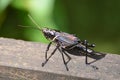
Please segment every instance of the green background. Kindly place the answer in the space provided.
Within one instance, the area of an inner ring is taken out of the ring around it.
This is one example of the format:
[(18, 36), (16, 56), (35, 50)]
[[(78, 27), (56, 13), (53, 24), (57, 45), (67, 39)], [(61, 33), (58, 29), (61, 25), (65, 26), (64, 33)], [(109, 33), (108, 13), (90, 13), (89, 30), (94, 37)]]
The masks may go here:
[(48, 43), (50, 41), (47, 41), (39, 30), (37, 30), (30, 28), (19, 27), (18, 25), (29, 26), (31, 26), (36, 27), (28, 17), (27, 15), (30, 14), (40, 26), (41, 27), (46, 27), (60, 30), (68, 33), (75, 34), (82, 40), (86, 39), (87, 40), (91, 43), (95, 43), (96, 45), (95, 49), (96, 51), (112, 53), (116, 54), (120, 54), (120, 28), (120, 0), (0, 0), (0, 37), (5, 37), (9, 38), (22, 39), (28, 41), (32, 41)]

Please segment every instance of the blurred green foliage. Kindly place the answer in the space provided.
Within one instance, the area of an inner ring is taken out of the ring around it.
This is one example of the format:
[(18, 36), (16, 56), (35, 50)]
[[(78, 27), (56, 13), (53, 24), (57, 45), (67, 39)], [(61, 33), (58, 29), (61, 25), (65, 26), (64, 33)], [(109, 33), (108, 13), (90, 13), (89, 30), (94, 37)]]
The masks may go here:
[(59, 29), (59, 30), (73, 34), (75, 34), (82, 40), (87, 39), (91, 44), (92, 42), (96, 44), (96, 48), (95, 49), (96, 51), (113, 53), (120, 54), (120, 46), (119, 48), (120, 42), (120, 35), (119, 37), (120, 31), (120, 1), (118, 0), (0, 0), (0, 37), (6, 37), (10, 38), (21, 39), (29, 41), (33, 41), (48, 42), (44, 37), (40, 31), (35, 29), (19, 27), (18, 25), (29, 26), (31, 26), (36, 27), (28, 17), (27, 15), (30, 14), (40, 26), (40, 27), (44, 27), (45, 26), (49, 28)]

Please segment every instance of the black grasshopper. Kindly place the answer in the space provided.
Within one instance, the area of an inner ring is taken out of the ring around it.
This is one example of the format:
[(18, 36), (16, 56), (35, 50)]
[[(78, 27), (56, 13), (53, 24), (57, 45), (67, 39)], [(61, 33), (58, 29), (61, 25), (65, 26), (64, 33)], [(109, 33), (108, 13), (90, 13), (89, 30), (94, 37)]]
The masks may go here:
[[(30, 15), (28, 15), (29, 17), (32, 21), (38, 28), (41, 32), (42, 30), (42, 32), (46, 38), (46, 39), (50, 40), (50, 42), (47, 47), (45, 54), (45, 60), (42, 64), (42, 68), (44, 66), (56, 51), (57, 50), (59, 50), (60, 54), (61, 53), (64, 65), (65, 65), (67, 71), (69, 70), (67, 66), (67, 64), (71, 59), (71, 57), (65, 52), (74, 48), (77, 48), (81, 53), (85, 53), (86, 56), (85, 63), (88, 64), (88, 59), (87, 61), (88, 54), (93, 54), (94, 52), (94, 50), (90, 48), (96, 47), (95, 46), (94, 44), (90, 44), (86, 41), (88, 40), (83, 40), (82, 42), (79, 38), (72, 34), (68, 34), (68, 33), (53, 29), (45, 28), (40, 28), (38, 24), (36, 24), (36, 23)], [(53, 42), (57, 45), (56, 46), (55, 48), (49, 57), (48, 58), (47, 53), (50, 47)], [(64, 55), (65, 56), (68, 58), (68, 61), (65, 61)]]

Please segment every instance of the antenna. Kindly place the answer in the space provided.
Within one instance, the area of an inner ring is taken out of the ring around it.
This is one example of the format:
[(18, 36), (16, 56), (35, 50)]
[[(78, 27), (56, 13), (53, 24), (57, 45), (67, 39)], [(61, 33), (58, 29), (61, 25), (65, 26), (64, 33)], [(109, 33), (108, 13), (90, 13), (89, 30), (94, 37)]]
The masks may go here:
[(32, 22), (36, 25), (39, 30), (42, 30), (32, 17), (29, 13), (28, 16)]
[(23, 27), (27, 27), (35, 29), (39, 30), (38, 29), (40, 28), (29, 26), (18, 25), (18, 26)]

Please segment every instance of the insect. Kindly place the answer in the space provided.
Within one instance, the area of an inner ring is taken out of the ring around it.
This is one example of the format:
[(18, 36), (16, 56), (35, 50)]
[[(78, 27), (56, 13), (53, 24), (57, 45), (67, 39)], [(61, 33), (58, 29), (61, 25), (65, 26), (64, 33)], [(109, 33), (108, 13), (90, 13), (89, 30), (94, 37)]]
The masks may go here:
[[(71, 58), (66, 51), (68, 51), (74, 48), (77, 48), (81, 53), (85, 53), (85, 58), (86, 56), (85, 60), (85, 64), (88, 64), (88, 58), (87, 60), (88, 54), (90, 54), (94, 53), (94, 50), (90, 48), (96, 47), (95, 46), (94, 44), (90, 44), (86, 41), (88, 40), (83, 40), (83, 41), (81, 40), (77, 37), (75, 35), (64, 32), (58, 30), (46, 28), (40, 28), (39, 26), (33, 19), (29, 14), (28, 16), (31, 20), (37, 27), (41, 32), (42, 30), (42, 32), (46, 38), (46, 39), (50, 40), (50, 41), (47, 47), (45, 54), (45, 60), (42, 64), (42, 66), (43, 68), (48, 61), (54, 54), (56, 51), (57, 50), (61, 53), (64, 65), (65, 65), (67, 71), (69, 71), (69, 69), (67, 65), (68, 63), (71, 59)], [(47, 54), (52, 43), (55, 43), (56, 45), (55, 49), (53, 51), (49, 57), (48, 58)], [(66, 62), (65, 59), (65, 55), (68, 59)]]

